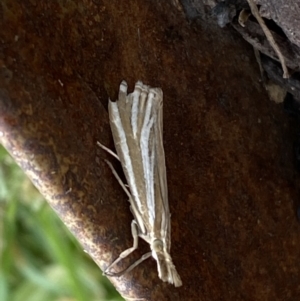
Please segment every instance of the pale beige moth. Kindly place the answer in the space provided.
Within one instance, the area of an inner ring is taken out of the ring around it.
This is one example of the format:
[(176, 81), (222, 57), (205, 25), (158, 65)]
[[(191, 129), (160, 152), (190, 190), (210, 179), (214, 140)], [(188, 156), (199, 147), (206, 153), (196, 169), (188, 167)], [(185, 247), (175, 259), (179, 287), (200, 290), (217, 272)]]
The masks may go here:
[[(126, 81), (121, 81), (118, 99), (115, 103), (109, 100), (108, 108), (110, 124), (117, 155), (98, 142), (98, 145), (119, 159), (121, 163), (129, 188), (124, 184), (112, 166), (110, 162), (106, 161), (129, 198), (130, 206), (134, 219), (131, 225), (131, 229), (133, 237), (133, 246), (122, 252), (112, 264), (108, 266), (104, 273), (110, 276), (119, 276), (131, 270), (144, 260), (151, 256), (157, 261), (158, 275), (161, 280), (173, 284), (177, 287), (183, 284), (172, 261), (170, 254), (171, 240), (170, 241), (171, 228), (167, 186), (165, 158), (163, 143), (163, 91), (159, 88), (152, 88), (138, 81), (132, 93), (127, 94), (128, 87)], [(140, 259), (123, 271), (118, 273), (111, 272), (112, 268), (121, 260), (137, 249), (139, 237), (145, 240), (150, 246), (151, 251), (143, 255)]]

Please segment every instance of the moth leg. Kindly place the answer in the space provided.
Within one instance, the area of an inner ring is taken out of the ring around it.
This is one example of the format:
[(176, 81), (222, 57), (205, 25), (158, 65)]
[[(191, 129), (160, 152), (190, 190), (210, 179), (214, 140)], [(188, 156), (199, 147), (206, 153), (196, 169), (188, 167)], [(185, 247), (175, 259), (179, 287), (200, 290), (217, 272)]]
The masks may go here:
[(110, 276), (119, 276), (125, 273), (128, 269), (128, 268), (118, 273), (111, 273), (108, 271), (120, 261), (126, 257), (138, 248), (138, 237), (139, 239), (138, 230), (138, 226), (135, 220), (134, 219), (131, 223), (131, 230), (133, 238), (133, 245), (132, 247), (127, 249), (121, 253), (117, 259), (111, 264), (108, 266), (104, 272), (105, 275)]
[[(108, 160), (104, 160), (108, 165), (112, 171), (113, 174), (125, 192), (131, 201), (132, 197), (127, 188), (128, 187), (129, 187), (128, 185), (123, 183), (123, 182), (112, 165)], [(97, 145), (99, 146), (110, 154), (116, 158), (120, 161), (119, 157), (113, 152), (108, 148), (103, 145), (99, 142), (97, 140)]]
[(107, 152), (118, 160), (120, 161), (119, 157), (111, 150), (102, 144), (98, 141), (97, 140), (97, 145), (99, 146)]
[[(128, 272), (132, 270), (142, 262), (150, 257), (151, 257), (152, 253), (153, 252), (149, 252), (147, 253), (146, 253), (138, 260), (131, 265), (126, 269), (121, 272), (122, 276), (123, 275)], [(119, 275), (114, 275), (117, 276), (121, 276)], [(118, 274), (120, 274), (119, 272)]]
[(143, 222), (135, 203), (133, 202), (132, 197), (125, 184), (124, 184), (114, 168), (111, 163), (107, 160), (104, 161), (108, 164), (108, 165), (112, 171), (113, 174), (123, 189), (127, 195), (129, 199), (130, 200), (128, 200), (131, 205), (130, 207), (133, 214), (136, 220), (136, 223), (139, 228), (140, 226), (140, 232), (145, 233), (145, 228)]
[(130, 193), (126, 187), (126, 186), (121, 179), (112, 165), (108, 160), (103, 160), (107, 163), (111, 170), (113, 174), (119, 183), (120, 185), (123, 189), (131, 201), (132, 197)]

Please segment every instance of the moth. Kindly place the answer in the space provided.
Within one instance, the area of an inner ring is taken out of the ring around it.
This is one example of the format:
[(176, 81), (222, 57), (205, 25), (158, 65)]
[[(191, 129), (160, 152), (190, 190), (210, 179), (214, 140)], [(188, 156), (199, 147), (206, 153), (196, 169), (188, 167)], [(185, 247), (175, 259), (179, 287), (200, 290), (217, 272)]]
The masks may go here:
[[(116, 260), (108, 266), (104, 273), (109, 276), (119, 276), (131, 270), (143, 261), (151, 256), (156, 260), (159, 278), (163, 281), (173, 284), (177, 287), (181, 286), (182, 282), (170, 255), (171, 242), (170, 238), (171, 228), (167, 186), (165, 159), (163, 144), (163, 91), (159, 88), (151, 88), (140, 81), (136, 82), (133, 93), (127, 94), (128, 85), (123, 80), (120, 85), (118, 99), (115, 103), (109, 100), (108, 108), (110, 124), (117, 155), (97, 141), (99, 146), (120, 160), (129, 188), (122, 181), (109, 161), (106, 161), (118, 181), (129, 198), (130, 208), (134, 218), (131, 224), (131, 228), (133, 239), (133, 246), (122, 252)], [(138, 237), (145, 240), (150, 246), (151, 251), (145, 254), (138, 260), (126, 269), (118, 273), (110, 272), (117, 263), (138, 248)]]

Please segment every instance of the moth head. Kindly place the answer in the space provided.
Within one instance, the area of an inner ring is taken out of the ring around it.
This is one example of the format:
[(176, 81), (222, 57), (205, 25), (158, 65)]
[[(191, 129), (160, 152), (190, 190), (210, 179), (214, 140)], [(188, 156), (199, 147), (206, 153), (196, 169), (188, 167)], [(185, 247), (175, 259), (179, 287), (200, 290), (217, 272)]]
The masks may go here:
[(153, 240), (151, 248), (152, 248), (152, 250), (159, 253), (164, 251), (164, 243), (163, 241), (159, 239), (154, 239), (156, 240)]
[(156, 239), (152, 242), (151, 246), (152, 252), (152, 256), (157, 262), (158, 273), (159, 277), (162, 281), (171, 283), (172, 284), (177, 287), (182, 285), (182, 283), (179, 274), (178, 274), (174, 265), (172, 261), (171, 257), (166, 249), (166, 245), (163, 241), (159, 239)]

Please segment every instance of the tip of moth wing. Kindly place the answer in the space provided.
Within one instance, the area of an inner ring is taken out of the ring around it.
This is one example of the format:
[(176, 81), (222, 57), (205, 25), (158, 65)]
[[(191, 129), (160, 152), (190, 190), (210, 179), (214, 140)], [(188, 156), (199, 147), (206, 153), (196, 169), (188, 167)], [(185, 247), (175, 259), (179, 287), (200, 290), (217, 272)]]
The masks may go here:
[(135, 91), (139, 91), (137, 92), (142, 93), (148, 94), (149, 92), (149, 88), (151, 88), (147, 85), (143, 84), (143, 82), (139, 80), (139, 81), (136, 82), (135, 87)]
[(120, 85), (119, 90), (118, 100), (125, 101), (126, 99), (128, 86), (126, 81), (124, 80), (123, 80)]
[(161, 89), (159, 88), (150, 88), (149, 90), (148, 97), (147, 99), (152, 102), (153, 100), (154, 102), (156, 107), (158, 107), (162, 106), (163, 102), (163, 93)]
[(141, 90), (144, 86), (143, 82), (140, 80), (138, 80), (135, 84), (135, 88), (140, 88)]
[[(135, 87), (133, 93), (128, 94), (129, 95), (137, 94), (138, 95), (143, 94), (146, 98), (148, 94), (148, 97), (153, 98), (159, 101), (162, 101), (163, 97), (163, 93), (162, 89), (157, 87), (155, 88), (149, 86), (144, 84), (141, 80), (139, 80), (135, 83)], [(119, 92), (119, 100), (125, 100), (127, 96), (128, 86), (126, 81), (124, 80), (123, 80), (120, 85)]]
[(127, 92), (128, 86), (126, 81), (124, 80), (123, 80), (120, 85), (119, 91), (124, 93), (127, 94)]
[(162, 100), (163, 96), (163, 92), (161, 88), (150, 88), (149, 92), (152, 92), (156, 98), (161, 98)]

